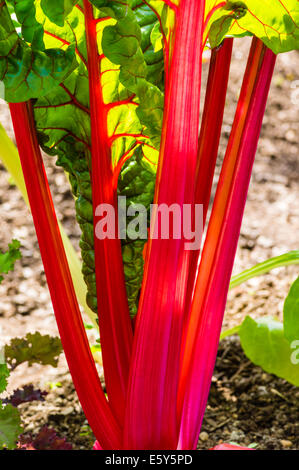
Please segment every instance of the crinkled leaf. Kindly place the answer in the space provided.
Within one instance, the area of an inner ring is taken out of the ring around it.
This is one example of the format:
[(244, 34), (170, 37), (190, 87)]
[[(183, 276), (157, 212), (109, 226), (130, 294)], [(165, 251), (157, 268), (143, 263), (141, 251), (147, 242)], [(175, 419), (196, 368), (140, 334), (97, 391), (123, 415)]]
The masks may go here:
[(150, 138), (154, 145), (159, 148), (161, 134), (164, 104), (164, 96), (160, 89), (154, 85), (147, 79), (148, 69), (142, 49), (141, 44), (141, 31), (134, 14), (127, 6), (125, 15), (115, 11), (114, 15), (118, 21), (116, 23), (106, 27), (103, 32), (102, 46), (104, 54), (109, 58), (112, 63), (120, 66), (120, 72), (119, 79), (124, 86), (132, 93), (136, 94), (139, 100), (140, 105), (136, 111), (141, 123), (146, 127), (146, 133)]
[[(152, 205), (155, 186), (155, 175), (149, 166), (143, 161), (141, 152), (136, 152), (135, 156), (126, 163), (120, 175), (118, 186), (119, 191), (119, 195), (126, 197), (127, 207), (142, 204), (147, 209), (148, 215), (148, 222), (149, 224), (150, 205)], [(139, 296), (143, 275), (144, 261), (143, 253), (146, 240), (142, 239), (134, 241), (131, 237), (127, 236), (125, 240), (122, 240), (122, 251), (124, 263), (124, 269), (128, 299), (131, 316), (133, 316), (137, 313)], [(127, 223), (130, 223), (134, 217), (128, 217)]]
[(48, 393), (39, 389), (34, 389), (33, 385), (27, 385), (20, 389), (15, 390), (13, 394), (7, 398), (6, 398), (1, 401), (5, 404), (10, 404), (15, 407), (19, 406), (20, 404), (29, 402), (34, 401), (41, 401), (41, 402), (45, 401), (45, 397)]
[(298, 347), (299, 345), (299, 277), (293, 284), (287, 297), (284, 304), (284, 333), (286, 338), (289, 342), (298, 341)]
[(157, 42), (160, 35), (160, 43), (162, 36), (159, 27), (159, 22), (156, 13), (145, 3), (141, 3), (140, 0), (133, 0), (131, 6), (138, 24), (141, 30), (141, 46), (146, 64), (147, 64), (147, 80), (156, 85), (162, 90), (164, 86), (163, 79), (164, 81), (164, 60), (162, 48), (157, 47)]
[(51, 365), (56, 368), (58, 362), (58, 358), (62, 351), (62, 347), (60, 339), (56, 337), (52, 337), (48, 335), (42, 335), (38, 332), (34, 333), (35, 334), (28, 333), (25, 338), (16, 338), (11, 340), (10, 344), (5, 346), (5, 357), (8, 364), (13, 370), (19, 365), (27, 361), (30, 366), (35, 363), (45, 365)]
[(286, 52), (294, 49), (298, 49), (299, 45), (299, 2), (296, 0), (244, 0), (242, 1), (227, 1), (225, 6), (221, 10), (217, 10), (213, 18), (213, 23), (211, 27), (209, 38), (212, 47), (219, 45), (222, 41), (225, 35), (243, 36), (248, 33), (256, 36), (261, 39), (264, 43), (276, 53)]
[(239, 334), (242, 347), (247, 357), (255, 364), (261, 367), (267, 372), (282, 378), (299, 387), (299, 363), (293, 360), (294, 352), (289, 341), (285, 338), (282, 323), (270, 318), (263, 318), (259, 320), (255, 320), (247, 316), (240, 327)]
[(4, 448), (11, 450), (16, 448), (17, 442), (18, 437), (22, 431), (20, 415), (17, 409), (11, 405), (2, 406), (1, 400), (0, 403), (0, 450)]
[[(18, 35), (16, 31), (5, 2), (0, 3), (0, 80), (4, 82), (5, 88), (5, 99), (9, 102), (21, 102), (47, 94), (52, 89), (56, 87), (78, 66), (75, 57), (75, 46), (70, 46), (65, 50), (50, 48), (46, 50), (40, 45), (40, 50), (31, 47), (23, 40)], [(33, 33), (26, 29), (25, 36), (31, 37)], [(18, 1), (15, 5), (19, 5)]]
[[(15, 261), (21, 258), (20, 246), (20, 242), (17, 240), (13, 240), (9, 245), (9, 249), (7, 252), (3, 252), (5, 253), (0, 252), (0, 274), (6, 274), (10, 271), (14, 270)], [(0, 275), (0, 283), (2, 282), (3, 278), (4, 277)]]
[[(90, 149), (91, 143), (89, 107), (87, 61), (84, 20), (81, 9), (75, 7), (67, 17), (67, 21), (63, 28), (56, 25), (43, 15), (42, 10), (38, 10), (38, 19), (44, 26), (46, 47), (59, 47), (72, 42), (76, 42), (76, 53), (79, 66), (64, 82), (60, 87), (39, 98), (35, 104), (35, 117), (41, 145), (47, 153), (58, 156), (57, 164), (63, 167), (68, 172), (73, 192), (76, 197), (76, 213), (82, 232), (82, 238), (80, 244), (83, 262), (83, 275), (88, 288), (87, 302), (92, 310), (97, 311), (97, 303), (94, 258), (93, 217), (90, 177)], [(111, 147), (112, 164), (115, 169), (123, 156), (133, 161), (135, 150), (142, 146), (144, 151), (133, 166), (138, 183), (147, 174), (146, 188), (150, 188), (151, 193), (146, 192), (148, 200), (153, 200), (155, 174), (158, 153), (146, 135), (144, 124), (140, 123), (137, 113), (140, 107), (138, 98), (134, 92), (126, 88), (120, 81), (120, 67), (105, 56), (101, 46), (102, 33), (117, 21), (123, 22), (129, 30), (133, 28), (138, 39), (145, 51), (144, 67), (153, 83), (162, 87), (163, 58), (160, 52), (156, 54), (150, 42), (150, 33), (155, 24), (156, 18), (152, 11), (146, 6), (147, 16), (139, 15), (140, 26), (126, 3), (99, 1), (95, 2), (99, 8), (95, 13), (96, 17), (102, 19), (98, 24), (100, 62), (103, 97), (108, 110), (107, 120), (109, 143)], [(129, 245), (133, 252), (132, 256), (128, 256), (128, 249), (124, 249), (124, 266), (132, 311), (136, 312), (136, 300), (141, 285), (143, 262), (142, 253), (144, 242), (137, 241)], [(132, 292), (133, 280), (133, 260), (136, 260), (135, 293)], [(130, 58), (126, 51), (131, 47), (130, 39), (123, 52), (129, 62)], [(137, 4), (134, 11), (144, 10), (144, 5)], [(140, 176), (136, 176), (136, 164), (140, 170)], [(149, 176), (153, 184), (148, 184)], [(134, 71), (134, 63), (130, 67)], [(122, 196), (122, 188), (118, 192)], [(134, 189), (131, 196), (135, 197)], [(126, 167), (123, 171), (129, 172)]]

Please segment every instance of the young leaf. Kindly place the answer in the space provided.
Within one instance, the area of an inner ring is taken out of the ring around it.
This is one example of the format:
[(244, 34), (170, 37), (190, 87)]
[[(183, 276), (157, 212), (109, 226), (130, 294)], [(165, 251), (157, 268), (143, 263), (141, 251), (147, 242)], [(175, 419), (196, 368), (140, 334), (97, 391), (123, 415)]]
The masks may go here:
[(10, 344), (5, 346), (5, 357), (9, 366), (14, 369), (19, 365), (27, 361), (30, 366), (35, 363), (45, 365), (51, 365), (56, 368), (58, 363), (58, 358), (62, 351), (62, 347), (60, 339), (56, 337), (52, 337), (48, 335), (42, 335), (38, 332), (34, 333), (35, 334), (28, 333), (25, 338), (16, 338), (11, 340)]
[(290, 343), (294, 341), (299, 341), (299, 277), (293, 284), (287, 297), (284, 304), (284, 333), (285, 337)]
[(230, 289), (236, 287), (250, 279), (267, 273), (272, 270), (277, 268), (291, 265), (295, 265), (299, 264), (299, 250), (295, 250), (282, 255), (271, 258), (248, 269), (232, 277), (230, 284)]
[[(4, 253), (3, 254), (0, 250), (0, 274), (5, 274), (6, 274), (10, 271), (14, 270), (15, 261), (21, 258), (20, 246), (20, 242), (17, 240), (13, 240), (9, 245), (9, 251)], [(0, 275), (0, 284), (4, 278)]]
[(285, 338), (282, 323), (270, 318), (263, 318), (256, 321), (247, 315), (239, 330), (240, 339), (242, 347), (247, 357), (255, 364), (261, 367), (267, 372), (278, 376), (287, 380), (294, 385), (299, 386), (299, 364), (292, 361), (292, 355), (293, 351), (289, 341)]

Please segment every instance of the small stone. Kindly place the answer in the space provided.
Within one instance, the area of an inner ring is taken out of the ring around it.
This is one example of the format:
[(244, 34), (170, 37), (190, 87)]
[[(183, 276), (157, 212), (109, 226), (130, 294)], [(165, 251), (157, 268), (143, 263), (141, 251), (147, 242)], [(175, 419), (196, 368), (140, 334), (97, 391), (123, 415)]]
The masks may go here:
[(238, 442), (244, 439), (245, 437), (245, 435), (243, 431), (241, 430), (233, 430), (230, 435), (230, 441), (234, 442)]
[(35, 423), (31, 422), (26, 426), (26, 432), (33, 431), (35, 426)]
[(66, 416), (73, 413), (74, 412), (74, 408), (70, 406), (71, 407), (68, 407), (61, 411), (61, 414), (65, 416)]
[(280, 440), (281, 445), (285, 448), (289, 448), (292, 447), (293, 443), (291, 441), (287, 440)]
[(199, 436), (199, 439), (204, 442), (208, 440), (209, 438), (209, 434), (206, 432), (201, 432)]
[(259, 386), (257, 387), (258, 393), (258, 395), (261, 397), (265, 397), (269, 395), (267, 388), (264, 386)]

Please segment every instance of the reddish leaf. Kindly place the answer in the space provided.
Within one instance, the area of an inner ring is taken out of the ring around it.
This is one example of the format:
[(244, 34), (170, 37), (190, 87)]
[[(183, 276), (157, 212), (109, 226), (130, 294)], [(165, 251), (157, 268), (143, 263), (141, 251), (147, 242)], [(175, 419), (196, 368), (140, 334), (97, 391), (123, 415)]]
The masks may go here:
[(19, 440), (18, 447), (21, 450), (72, 450), (72, 444), (67, 442), (66, 438), (58, 436), (55, 430), (44, 426), (39, 432), (34, 439), (31, 434), (25, 434), (21, 435)]
[(48, 393), (39, 389), (34, 389), (33, 385), (29, 385), (19, 389), (15, 390), (13, 394), (8, 398), (2, 400), (3, 403), (7, 404), (9, 403), (16, 407), (21, 404), (33, 401), (45, 401), (45, 397)]

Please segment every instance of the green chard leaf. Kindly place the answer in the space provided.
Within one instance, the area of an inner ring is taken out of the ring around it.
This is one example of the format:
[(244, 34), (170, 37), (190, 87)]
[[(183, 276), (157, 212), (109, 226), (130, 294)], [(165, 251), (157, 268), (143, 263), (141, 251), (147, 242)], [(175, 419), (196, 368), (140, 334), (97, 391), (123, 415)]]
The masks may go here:
[(5, 2), (0, 3), (0, 80), (4, 82), (5, 90), (5, 99), (9, 102), (22, 102), (45, 95), (52, 89), (56, 87), (78, 66), (75, 57), (75, 45), (69, 44), (65, 51), (58, 48), (53, 48), (45, 49), (42, 38), (43, 34), (41, 23), (35, 20), (35, 16), (36, 7), (34, 2), (30, 1), (26, 2), (16, 1), (10, 4), (15, 8), (15, 13), (22, 26), (22, 31), (23, 37), (19, 37), (11, 17), (11, 13), (8, 9)]
[(220, 44), (226, 35), (237, 36), (254, 35), (261, 39), (276, 54), (296, 49), (299, 47), (299, 2), (295, 0), (251, 0), (235, 1), (227, 1), (225, 6), (215, 12), (211, 20), (210, 25), (209, 40), (212, 47), (215, 47)]
[[(0, 252), (0, 274), (6, 274), (10, 271), (14, 270), (15, 261), (21, 258), (20, 246), (20, 242), (17, 240), (13, 240), (9, 245), (9, 251), (4, 253)], [(0, 283), (2, 282), (3, 278), (4, 277), (0, 275)]]
[[(139, 120), (140, 101), (142, 101), (133, 88), (128, 88), (121, 82), (120, 77), (124, 70), (129, 70), (134, 76), (138, 75), (138, 67), (142, 67), (143, 77), (148, 76), (148, 81), (143, 79), (146, 94), (152, 88), (163, 100), (163, 58), (160, 51), (156, 53), (150, 41), (151, 29), (155, 26), (156, 18), (151, 9), (147, 8), (148, 17), (142, 18), (139, 14), (140, 26), (126, 2), (121, 3), (114, 1), (95, 1), (95, 16), (98, 21), (98, 42), (100, 61), (100, 73), (104, 103), (107, 108), (107, 123), (112, 167), (119, 180), (118, 195), (128, 195), (128, 203), (141, 197), (140, 187), (146, 188), (144, 197), (149, 205), (153, 199), (158, 152), (153, 141), (144, 121)], [(78, 65), (59, 86), (38, 98), (34, 104), (35, 117), (40, 143), (44, 151), (53, 156), (58, 156), (57, 163), (68, 173), (73, 193), (76, 199), (76, 212), (82, 235), (80, 244), (83, 262), (83, 275), (88, 288), (87, 303), (93, 311), (97, 310), (94, 256), (93, 214), (90, 175), (90, 152), (91, 142), (86, 41), (82, 4), (75, 6), (66, 17), (63, 27), (52, 21), (42, 8), (37, 9), (37, 19), (43, 25), (45, 48), (59, 48), (63, 51), (71, 44), (76, 44), (75, 51)], [(123, 259), (131, 312), (135, 315), (138, 296), (142, 280), (144, 239), (130, 242), (123, 240)], [(126, 31), (127, 37), (122, 46), (123, 55), (121, 64), (117, 64), (105, 55), (104, 38), (108, 29), (115, 24)], [(148, 122), (156, 128), (156, 143), (160, 140), (162, 111), (159, 116), (159, 124), (155, 123), (148, 110)], [(131, 57), (138, 48), (138, 60), (131, 62)], [(143, 5), (135, 4), (135, 10), (144, 9)], [(143, 48), (146, 53), (143, 58)]]

